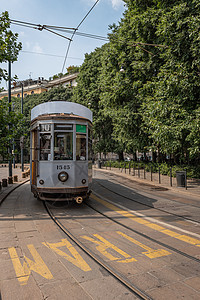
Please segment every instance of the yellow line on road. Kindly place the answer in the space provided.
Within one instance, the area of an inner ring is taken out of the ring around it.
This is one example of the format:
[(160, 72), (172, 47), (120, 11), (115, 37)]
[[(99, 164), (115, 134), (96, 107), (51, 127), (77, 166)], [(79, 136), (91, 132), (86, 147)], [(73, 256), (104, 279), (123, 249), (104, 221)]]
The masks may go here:
[(166, 256), (171, 254), (171, 253), (163, 249), (159, 249), (155, 250), (143, 244), (129, 236), (119, 231), (117, 231), (118, 234), (135, 244), (144, 249), (148, 251), (147, 252), (143, 252), (141, 253), (152, 259), (155, 258)]
[[(97, 245), (96, 248), (99, 252), (110, 260), (114, 261), (114, 260), (119, 262), (122, 263), (127, 263), (135, 261), (137, 261), (136, 259), (132, 257), (128, 254), (102, 237), (98, 234), (92, 234), (99, 240), (94, 240), (93, 238), (86, 236), (82, 236), (82, 238), (94, 243), (95, 244)], [(115, 251), (119, 254), (125, 258), (126, 259), (121, 260), (121, 257), (117, 257), (113, 255), (106, 251), (108, 250), (109, 248)]]
[[(54, 251), (59, 255), (62, 256), (71, 263), (75, 265), (77, 267), (86, 272), (91, 270), (90, 266), (89, 266), (78, 252), (67, 239), (62, 239), (61, 242), (57, 243), (50, 243), (46, 242), (45, 244), (43, 241), (43, 244)], [(62, 248), (61, 247), (67, 248), (72, 255), (72, 256), (69, 255), (63, 251), (58, 248)]]
[(100, 203), (106, 207), (118, 213), (123, 216), (132, 220), (138, 223), (153, 229), (157, 231), (161, 232), (164, 234), (172, 237), (185, 242), (189, 244), (194, 245), (198, 247), (200, 247), (200, 240), (196, 239), (186, 235), (182, 235), (174, 231), (170, 230), (167, 229), (162, 226), (152, 223), (145, 219), (143, 219), (140, 217), (134, 215), (134, 214), (124, 210), (100, 198), (93, 194), (91, 197), (93, 199)]
[(37, 273), (43, 277), (47, 279), (51, 279), (54, 277), (53, 276), (44, 262), (39, 254), (35, 248), (32, 244), (31, 244), (27, 246), (34, 260), (32, 260), (25, 256), (24, 257), (25, 260), (23, 264), (20, 261), (20, 259), (15, 248), (13, 247), (12, 247), (8, 249), (18, 280), (21, 285), (26, 285), (28, 280), (31, 273), (31, 271), (33, 271)]

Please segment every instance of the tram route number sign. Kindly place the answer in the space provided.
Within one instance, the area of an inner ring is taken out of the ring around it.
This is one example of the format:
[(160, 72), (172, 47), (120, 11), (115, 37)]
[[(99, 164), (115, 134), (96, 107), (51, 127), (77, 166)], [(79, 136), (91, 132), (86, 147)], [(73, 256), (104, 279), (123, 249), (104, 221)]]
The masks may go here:
[(72, 167), (70, 165), (57, 165), (57, 170), (68, 170)]

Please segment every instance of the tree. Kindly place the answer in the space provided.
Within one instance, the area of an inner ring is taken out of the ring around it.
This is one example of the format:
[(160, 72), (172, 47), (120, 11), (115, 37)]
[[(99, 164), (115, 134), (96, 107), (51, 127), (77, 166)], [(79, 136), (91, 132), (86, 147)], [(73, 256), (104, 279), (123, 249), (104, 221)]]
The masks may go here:
[[(15, 124), (15, 128), (18, 128), (17, 133), (21, 134), (17, 136), (24, 135), (26, 136), (25, 143), (25, 148), (27, 152), (27, 154), (29, 153), (30, 143), (30, 129), (31, 113), (31, 109), (35, 107), (35, 106), (45, 102), (54, 101), (71, 101), (73, 91), (71, 90), (74, 88), (68, 87), (64, 87), (60, 85), (60, 86), (53, 88), (46, 92), (39, 94), (28, 95), (24, 98), (23, 113), (23, 128), (22, 125), (22, 121), (16, 119), (14, 123), (12, 124)], [(18, 98), (17, 98), (12, 97), (12, 102), (14, 103), (15, 109), (15, 113), (20, 116), (21, 107), (21, 103)], [(7, 102), (6, 98), (5, 101)]]
[[(8, 12), (6, 11), (1, 14), (0, 19), (0, 63), (6, 62), (9, 61), (12, 63), (17, 60), (17, 57), (22, 47), (21, 43), (17, 43), (18, 34), (16, 32), (14, 35), (10, 29), (10, 22)], [(0, 69), (0, 83), (2, 79), (8, 80), (8, 75), (6, 70), (1, 68)]]
[[(199, 57), (200, 52), (199, 39), (200, 21), (199, 14), (200, 6), (197, 0), (190, 1), (184, 0), (170, 1), (123, 0), (128, 5), (119, 26), (111, 26), (112, 32), (109, 36), (110, 40), (108, 49), (104, 54), (104, 61), (102, 77), (104, 84), (104, 90), (100, 97), (104, 112), (113, 119), (114, 136), (128, 149), (139, 150), (152, 148), (166, 154), (171, 154), (182, 160), (195, 152), (199, 156), (197, 144), (199, 140), (195, 138), (195, 150), (192, 143), (194, 139), (194, 131), (191, 127), (191, 123), (198, 126), (199, 92)], [(123, 72), (119, 71), (123, 66)]]
[[(4, 99), (0, 101), (0, 125), (1, 123), (0, 132), (0, 154), (6, 159), (10, 158), (9, 157), (8, 152), (7, 150), (10, 145), (10, 141), (14, 139), (19, 139), (19, 138), (23, 131), (24, 121), (23, 122), (23, 117), (20, 113), (12, 111), (9, 114), (9, 107), (12, 104), (8, 104), (7, 98), (4, 98)], [(10, 128), (9, 128), (8, 124), (16, 124)]]
[(159, 10), (160, 18), (154, 29), (156, 36), (155, 42), (165, 44), (167, 47), (157, 55), (160, 58), (161, 64), (156, 66), (156, 75), (151, 81), (147, 82), (144, 88), (146, 101), (144, 101), (142, 111), (144, 120), (148, 135), (152, 138), (153, 144), (156, 147), (162, 152), (172, 154), (177, 162), (183, 161), (196, 154), (197, 159), (200, 153), (199, 150), (200, 139), (194, 137), (194, 129), (192, 123), (196, 129), (196, 137), (199, 137), (199, 133), (197, 117), (200, 104), (199, 99), (200, 95), (199, 70), (199, 55), (200, 53), (199, 40), (200, 20), (199, 15), (200, 9), (198, 1), (176, 1), (168, 7), (163, 7), (160, 3)]
[(77, 66), (71, 65), (73, 66), (69, 66), (67, 69), (67, 74), (71, 74), (78, 73), (79, 72), (79, 68), (81, 67)]
[[(3, 12), (0, 17), (0, 63), (6, 62), (10, 61), (12, 63), (17, 60), (17, 56), (21, 48), (21, 43), (17, 43), (17, 39), (18, 35), (13, 33), (10, 29), (10, 22), (8, 12)], [(0, 100), (0, 140), (0, 152), (3, 156), (8, 158), (7, 149), (9, 145), (11, 140), (20, 132), (19, 127), (15, 126), (9, 128), (8, 124), (20, 124), (21, 120), (22, 120), (22, 116), (11, 111), (9, 114), (9, 106), (12, 104), (8, 104), (4, 100)], [(2, 79), (8, 80), (8, 72), (4, 69), (0, 68), (0, 83)]]
[(104, 113), (103, 108), (100, 101), (100, 96), (104, 89), (101, 81), (102, 65), (103, 54), (107, 46), (106, 44), (100, 48), (96, 48), (92, 53), (86, 54), (84, 62), (80, 68), (80, 71), (77, 80), (77, 86), (74, 90), (73, 100), (78, 103), (85, 105), (93, 111), (93, 127), (94, 147), (94, 151), (101, 154), (103, 152), (106, 157), (106, 152), (113, 152), (116, 148), (117, 144), (114, 140), (112, 135), (113, 133), (112, 119)]

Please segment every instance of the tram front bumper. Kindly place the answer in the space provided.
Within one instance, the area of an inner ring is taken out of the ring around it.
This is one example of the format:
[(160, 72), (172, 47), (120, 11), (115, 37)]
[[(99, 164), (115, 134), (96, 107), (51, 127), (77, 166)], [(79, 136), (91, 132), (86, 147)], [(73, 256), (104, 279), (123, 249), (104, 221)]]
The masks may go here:
[(83, 200), (87, 197), (88, 193), (88, 187), (84, 187), (68, 188), (40, 188), (34, 187), (36, 188), (32, 188), (32, 190), (34, 194), (37, 193), (38, 197), (42, 200), (57, 201), (76, 200), (78, 196), (79, 197), (82, 197)]

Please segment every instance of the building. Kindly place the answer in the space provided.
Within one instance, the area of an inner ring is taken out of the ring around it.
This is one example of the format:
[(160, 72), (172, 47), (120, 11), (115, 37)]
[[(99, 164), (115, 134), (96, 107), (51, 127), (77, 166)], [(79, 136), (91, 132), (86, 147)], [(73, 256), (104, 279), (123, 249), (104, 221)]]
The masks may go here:
[[(49, 90), (54, 87), (56, 87), (60, 85), (64, 86), (68, 86), (72, 87), (77, 85), (76, 79), (78, 75), (78, 73), (73, 73), (75, 74), (71, 74), (52, 80), (46, 80), (42, 77), (39, 77), (38, 80), (34, 80), (30, 79), (24, 81), (16, 82), (14, 83), (12, 88), (11, 89), (11, 96), (21, 98), (22, 94), (22, 86), (23, 88), (23, 96), (26, 97), (27, 95), (38, 94)], [(1, 99), (8, 96), (8, 91), (4, 91), (0, 93), (0, 99)]]

